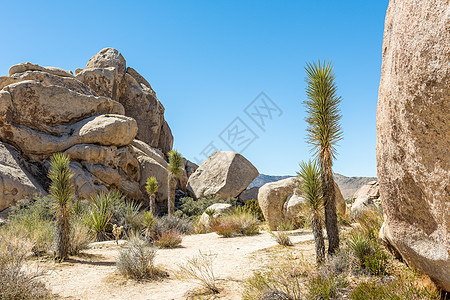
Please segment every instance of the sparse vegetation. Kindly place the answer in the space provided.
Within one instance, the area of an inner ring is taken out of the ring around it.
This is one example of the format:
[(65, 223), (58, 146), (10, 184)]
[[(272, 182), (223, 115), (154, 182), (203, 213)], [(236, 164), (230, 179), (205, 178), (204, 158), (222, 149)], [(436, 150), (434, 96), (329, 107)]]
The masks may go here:
[(182, 237), (180, 233), (175, 229), (171, 229), (171, 230), (163, 232), (159, 235), (156, 236), (154, 243), (157, 247), (164, 248), (174, 248), (179, 247), (182, 241)]
[(231, 237), (237, 235), (253, 235), (259, 233), (259, 226), (260, 222), (255, 215), (245, 212), (237, 211), (231, 212), (233, 213), (223, 215), (213, 219), (211, 225), (211, 229), (218, 234), (224, 237)]
[(153, 214), (155, 214), (156, 210), (156, 202), (155, 204), (156, 199), (156, 195), (159, 186), (157, 181), (155, 177), (153, 176), (149, 177), (148, 176), (146, 183), (146, 190), (149, 196), (149, 211)]
[(275, 232), (271, 232), (271, 234), (278, 244), (282, 245), (283, 246), (292, 246), (292, 243), (287, 232), (283, 231), (279, 231)]
[(183, 171), (182, 166), (183, 168), (183, 158), (179, 152), (175, 149), (168, 152), (169, 163), (167, 169), (169, 173), (168, 180), (168, 215), (173, 216), (175, 209), (175, 197), (176, 179), (181, 175)]
[(213, 263), (216, 255), (212, 253), (204, 253), (200, 251), (198, 255), (190, 258), (183, 265), (179, 265), (179, 277), (183, 279), (190, 279), (198, 281), (201, 285), (209, 291), (214, 294), (220, 292), (216, 284), (216, 278), (214, 274), (213, 267)]
[(157, 272), (154, 266), (153, 262), (156, 254), (156, 250), (148, 246), (148, 244), (136, 236), (129, 239), (128, 244), (124, 248), (120, 250), (117, 258), (116, 265), (119, 272), (125, 276), (138, 280), (147, 279), (151, 279)]
[(236, 210), (250, 214), (251, 214), (257, 217), (259, 221), (264, 222), (265, 220), (261, 209), (257, 200), (253, 199), (248, 201), (241, 207), (236, 207)]
[(175, 215), (181, 218), (186, 218), (194, 221), (197, 217), (201, 216), (204, 211), (210, 206), (216, 203), (225, 203), (233, 205), (231, 206), (236, 206), (236, 199), (230, 198), (225, 200), (217, 197), (205, 197), (195, 200), (190, 197), (185, 197), (180, 199), (180, 205), (178, 209), (175, 213)]

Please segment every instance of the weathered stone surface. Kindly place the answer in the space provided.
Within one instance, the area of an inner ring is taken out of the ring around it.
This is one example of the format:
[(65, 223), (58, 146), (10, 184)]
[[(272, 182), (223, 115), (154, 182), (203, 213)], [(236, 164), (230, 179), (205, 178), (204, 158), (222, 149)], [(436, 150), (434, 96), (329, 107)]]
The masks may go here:
[(161, 128), (160, 133), (158, 144), (158, 148), (160, 148), (162, 152), (167, 154), (170, 150), (172, 150), (174, 139), (170, 128), (167, 122), (164, 120)]
[(16, 65), (12, 66), (9, 70), (9, 74), (11, 77), (15, 74), (18, 73), (22, 73), (28, 71), (40, 71), (55, 75), (62, 77), (74, 77), (72, 73), (68, 71), (59, 68), (51, 67), (43, 67), (36, 64), (31, 64), (33, 63), (25, 62), (27, 63), (23, 63)]
[[(45, 86), (58, 86), (63, 87), (76, 92), (87, 95), (97, 96), (97, 94), (88, 86), (81, 82), (75, 78), (71, 77), (63, 77), (55, 75), (50, 73), (39, 71), (25, 71), (27, 72), (13, 74), (12, 77), (6, 77), (15, 82), (19, 82), (28, 80), (32, 80), (40, 83)], [(0, 90), (4, 87), (0, 82)]]
[(158, 147), (159, 139), (164, 119), (164, 108), (157, 98), (156, 98), (150, 93), (144, 90), (134, 78), (130, 74), (125, 74), (125, 82), (126, 86), (124, 94), (120, 96), (118, 100), (125, 108), (125, 115), (129, 116), (135, 119), (139, 128), (137, 138), (153, 147)]
[(197, 170), (199, 166), (196, 164), (188, 160), (184, 159), (184, 164), (186, 172), (188, 178)]
[(216, 203), (211, 205), (202, 213), (202, 214), (199, 220), (199, 223), (204, 225), (205, 226), (210, 226), (211, 222), (211, 217), (205, 212), (209, 210), (214, 210), (213, 218), (216, 218), (232, 210), (232, 205), (224, 203)]
[(102, 181), (90, 173), (85, 169), (82, 166), (79, 162), (70, 162), (70, 167), (73, 173), (73, 177), (72, 181), (74, 185), (74, 189), (76, 197), (80, 199), (89, 199), (96, 194), (102, 192), (108, 192), (107, 188)]
[(118, 100), (120, 94), (121, 84), (123, 76), (119, 74), (116, 68), (111, 67), (109, 68), (93, 68), (80, 71), (76, 76), (76, 79), (88, 86), (93, 90), (100, 96), (108, 97), (114, 100)]
[(195, 198), (200, 198), (206, 196), (211, 196), (216, 195), (224, 199), (232, 197), (237, 197), (259, 174), (256, 168), (244, 157), (236, 152), (226, 151), (217, 151), (207, 158), (199, 168), (189, 177), (187, 189), (190, 194)]
[(376, 209), (376, 205), (374, 204), (373, 199), (366, 195), (362, 195), (357, 198), (356, 198), (351, 207), (351, 216), (356, 219), (357, 219), (366, 211), (372, 209)]
[(238, 198), (239, 202), (245, 203), (248, 201), (253, 199), (258, 200), (258, 197), (259, 187), (252, 187), (252, 188), (245, 190), (240, 194)]
[(142, 89), (146, 91), (151, 93), (154, 97), (156, 97), (156, 93), (155, 92), (151, 87), (150, 83), (134, 69), (130, 67), (127, 68), (127, 73), (130, 75), (138, 82)]
[(87, 63), (85, 69), (96, 68), (105, 68), (112, 67), (117, 68), (117, 71), (121, 74), (125, 73), (126, 69), (126, 62), (122, 55), (115, 49), (111, 48), (105, 48), (91, 58)]
[(163, 153), (157, 149), (149, 146), (149, 145), (139, 140), (135, 139), (136, 140), (133, 140), (131, 144), (135, 149), (135, 150), (143, 152), (143, 153), (156, 161), (164, 167), (167, 168), (168, 164), (165, 158)]
[(283, 207), (286, 200), (299, 187), (301, 180), (297, 177), (293, 177), (285, 179), (279, 181), (267, 183), (260, 187), (258, 194), (258, 202), (263, 214), (266, 221), (271, 230), (276, 230), (278, 225), (283, 222), (285, 217), (283, 213)]
[(357, 198), (360, 196), (366, 195), (373, 199), (378, 198), (380, 197), (379, 190), (379, 185), (377, 181), (372, 181), (367, 184), (363, 186), (355, 193), (353, 197), (356, 199)]
[[(104, 97), (98, 97), (90, 95), (84, 95), (59, 86), (47, 86), (35, 81), (24, 81), (14, 84), (8, 85), (0, 93), (2, 94), (9, 93), (9, 108), (0, 121), (25, 125), (32, 128), (44, 131), (48, 130), (49, 126), (72, 123), (93, 115), (108, 113), (124, 114), (123, 106), (119, 103)], [(1, 95), (0, 100), (7, 96)]]
[(45, 195), (46, 193), (37, 182), (21, 164), (22, 159), (18, 151), (13, 147), (5, 143), (0, 142), (0, 211), (8, 207), (13, 204), (18, 200), (26, 198), (31, 198), (36, 195)]
[(76, 144), (98, 144), (106, 146), (114, 145), (117, 146), (124, 146), (129, 144), (135, 137), (137, 130), (136, 122), (131, 118), (119, 115), (101, 115), (87, 118), (73, 124), (59, 127), (59, 136), (47, 134), (22, 125), (10, 126), (4, 126), (0, 128), (0, 138), (17, 146), (27, 155), (33, 154), (36, 155), (49, 155), (53, 153), (66, 150)]
[[(299, 213), (303, 208), (304, 199), (302, 194), (299, 189), (302, 180), (297, 177), (291, 177), (279, 181), (267, 183), (260, 188), (258, 194), (258, 202), (264, 215), (265, 219), (272, 230), (276, 230), (277, 226), (286, 219), (295, 220)], [(344, 216), (346, 213), (346, 207), (345, 202), (337, 184), (335, 184), (336, 204), (337, 211)]]
[(385, 214), (384, 237), (402, 256), (410, 265), (422, 270), (445, 290), (450, 291), (450, 105), (450, 51), (449, 2), (445, 0), (391, 0), (387, 11), (383, 47), (383, 59), (377, 113), (377, 170), (380, 189), (380, 196)]

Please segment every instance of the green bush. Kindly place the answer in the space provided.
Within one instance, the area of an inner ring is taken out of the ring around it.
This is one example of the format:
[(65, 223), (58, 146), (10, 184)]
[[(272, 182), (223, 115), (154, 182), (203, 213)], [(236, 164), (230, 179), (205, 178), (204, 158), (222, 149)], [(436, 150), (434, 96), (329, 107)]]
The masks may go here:
[(345, 277), (341, 275), (337, 276), (333, 274), (326, 272), (320, 272), (310, 277), (306, 285), (307, 289), (307, 299), (321, 299), (325, 300), (330, 299), (334, 299), (338, 298), (339, 290), (344, 288), (348, 286), (348, 283)]
[(196, 217), (201, 215), (208, 207), (216, 203), (227, 203), (236, 206), (236, 199), (231, 198), (224, 200), (217, 197), (206, 197), (195, 200), (189, 197), (179, 199), (180, 203), (178, 210), (175, 213), (175, 215), (181, 218), (188, 218), (192, 220)]
[(123, 275), (137, 280), (147, 279), (151, 278), (156, 274), (155, 269), (153, 264), (156, 253), (156, 249), (150, 248), (146, 242), (136, 237), (134, 237), (129, 240), (127, 245), (122, 249), (119, 252), (116, 263), (117, 270)]
[(350, 298), (353, 300), (437, 300), (442, 299), (438, 291), (430, 291), (424, 288), (419, 287), (415, 283), (398, 279), (390, 280), (387, 279), (383, 280), (374, 280), (361, 282), (350, 294)]
[(368, 271), (374, 275), (383, 275), (387, 274), (387, 267), (389, 259), (389, 255), (384, 251), (378, 241), (371, 239), (367, 233), (360, 231), (353, 231), (350, 236), (348, 243), (351, 250), (353, 254), (358, 261), (360, 267)]
[(247, 201), (243, 206), (235, 208), (237, 209), (236, 210), (251, 214), (257, 217), (259, 221), (263, 222), (265, 221), (264, 216), (257, 200), (254, 199)]

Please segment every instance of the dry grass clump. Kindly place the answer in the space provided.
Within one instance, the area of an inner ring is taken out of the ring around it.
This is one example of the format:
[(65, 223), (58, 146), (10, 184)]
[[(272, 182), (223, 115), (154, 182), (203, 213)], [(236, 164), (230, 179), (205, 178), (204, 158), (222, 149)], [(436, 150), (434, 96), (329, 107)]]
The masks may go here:
[(182, 237), (180, 233), (175, 229), (171, 229), (171, 230), (163, 232), (159, 235), (157, 235), (155, 240), (154, 243), (155, 245), (161, 248), (174, 248), (179, 247), (182, 241)]
[(42, 275), (38, 270), (33, 271), (26, 268), (25, 264), (27, 255), (31, 250), (31, 244), (26, 242), (26, 238), (19, 236), (13, 235), (3, 230), (0, 233), (0, 240), (2, 241), (0, 244), (0, 299), (22, 299), (26, 300), (30, 299), (51, 299), (51, 293), (39, 279), (37, 278)]
[(181, 279), (189, 279), (197, 281), (201, 286), (211, 293), (215, 294), (220, 292), (216, 284), (216, 278), (213, 271), (213, 262), (216, 256), (215, 254), (211, 253), (204, 253), (199, 250), (199, 255), (189, 258), (185, 264), (179, 265), (179, 269), (178, 276)]
[(235, 211), (230, 214), (226, 214), (213, 219), (211, 222), (211, 229), (215, 232), (223, 237), (232, 237), (238, 235), (253, 235), (259, 233), (259, 228), (260, 222), (256, 216), (247, 212)]
[(132, 237), (124, 248), (120, 250), (117, 258), (116, 265), (119, 272), (123, 275), (137, 280), (150, 279), (158, 277), (160, 271), (155, 268), (154, 264), (154, 260), (156, 253), (156, 249), (149, 247), (146, 241), (142, 240), (137, 237)]
[(284, 222), (280, 223), (277, 227), (277, 231), (275, 232), (271, 232), (272, 237), (277, 241), (277, 243), (283, 246), (291, 246), (293, 245), (289, 237), (289, 233), (287, 231), (293, 230), (294, 226), (292, 222), (288, 220)]

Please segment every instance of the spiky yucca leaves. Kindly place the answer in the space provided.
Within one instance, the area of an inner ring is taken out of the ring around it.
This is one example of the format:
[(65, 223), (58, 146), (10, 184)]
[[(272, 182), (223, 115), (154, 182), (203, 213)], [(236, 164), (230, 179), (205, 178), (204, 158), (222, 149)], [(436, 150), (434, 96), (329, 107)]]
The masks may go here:
[(318, 264), (322, 263), (325, 258), (325, 250), (324, 239), (322, 229), (322, 219), (323, 205), (322, 180), (320, 174), (320, 169), (316, 161), (313, 162), (311, 161), (300, 163), (300, 172), (296, 172), (302, 181), (300, 188), (304, 196), (306, 206), (309, 212), (309, 217), (315, 241), (316, 259)]
[(153, 214), (155, 214), (156, 208), (155, 198), (157, 190), (158, 190), (158, 183), (155, 177), (151, 176), (152, 177), (148, 177), (146, 183), (146, 190), (149, 196), (149, 211)]
[(169, 173), (168, 180), (168, 185), (169, 189), (168, 194), (168, 215), (171, 216), (174, 214), (175, 204), (175, 198), (176, 178), (182, 175), (183, 168), (182, 170), (183, 164), (183, 157), (176, 149), (169, 151), (168, 155), (169, 159), (169, 163), (167, 169)]
[(339, 107), (341, 100), (337, 95), (337, 87), (334, 81), (335, 77), (331, 63), (322, 62), (307, 64), (305, 69), (307, 77), (306, 80), (307, 85), (306, 92), (308, 100), (304, 101), (308, 115), (306, 120), (308, 124), (308, 135), (307, 140), (316, 156), (321, 168), (322, 177), (323, 193), (325, 201), (325, 221), (329, 242), (328, 253), (332, 254), (339, 249), (339, 234), (337, 224), (336, 206), (334, 182), (332, 170), (332, 164), (336, 154), (336, 143), (342, 139), (342, 131), (339, 123), (341, 118)]
[(52, 157), (50, 162), (51, 168), (48, 176), (51, 181), (50, 190), (50, 194), (55, 201), (56, 209), (57, 233), (56, 244), (57, 248), (56, 253), (56, 258), (60, 260), (67, 259), (70, 249), (70, 217), (71, 217), (69, 205), (74, 194), (73, 187), (71, 183), (71, 179), (73, 175), (69, 166), (70, 160), (66, 154), (59, 153), (55, 153)]

